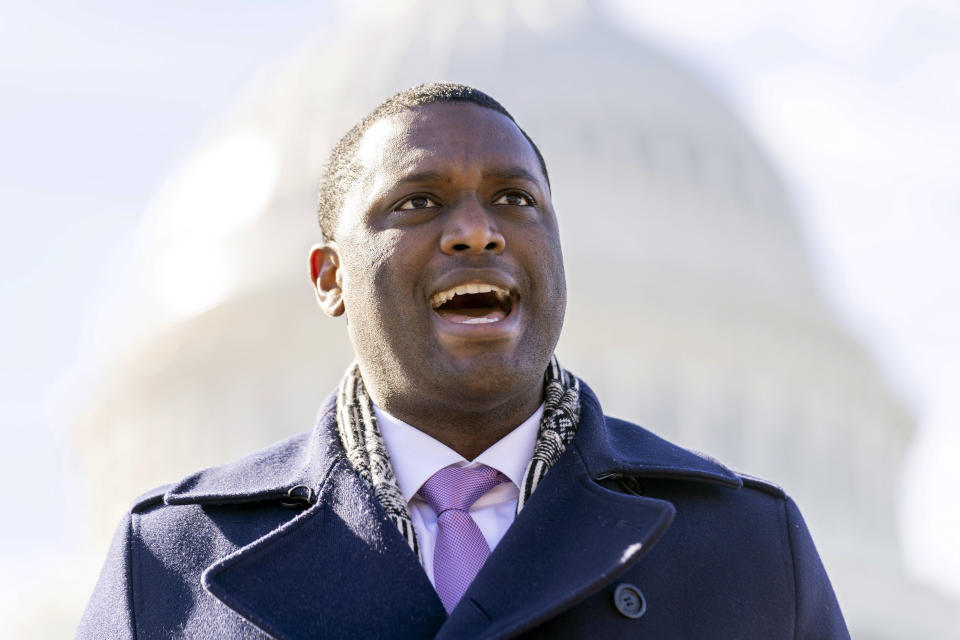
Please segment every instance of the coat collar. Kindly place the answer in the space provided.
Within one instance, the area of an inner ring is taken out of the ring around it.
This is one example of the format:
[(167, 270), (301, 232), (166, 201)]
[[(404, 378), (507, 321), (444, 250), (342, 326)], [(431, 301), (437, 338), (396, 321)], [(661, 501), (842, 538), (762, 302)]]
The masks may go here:
[(447, 616), (418, 561), (369, 488), (346, 461), (336, 430), (333, 397), (327, 400), (313, 432), (292, 438), (237, 462), (199, 472), (178, 483), (164, 497), (168, 504), (224, 504), (282, 499), (295, 487), (308, 489), (311, 506), (285, 524), (208, 567), (201, 577), (205, 590), (275, 638), (286, 640), (315, 637), (478, 638), (512, 637), (556, 615), (604, 587), (635, 564), (667, 532), (676, 510), (668, 501), (609, 490), (597, 483), (597, 479), (628, 476), (668, 478), (740, 487), (740, 479), (720, 464), (675, 446), (634, 425), (605, 417), (593, 392), (583, 384), (580, 427), (577, 436), (537, 488), (451, 615)]
[[(330, 394), (319, 412), (315, 428), (310, 432), (297, 435), (226, 465), (211, 467), (188, 476), (168, 490), (163, 499), (168, 504), (221, 504), (284, 499), (293, 492), (294, 497), (314, 499), (330, 469), (344, 454), (335, 426), (335, 394)], [(740, 477), (715, 460), (679, 447), (634, 424), (605, 416), (594, 392), (581, 380), (581, 419), (574, 445), (581, 453), (587, 471), (594, 480), (615, 477), (651, 477), (713, 483), (739, 489), (742, 484)]]
[(597, 480), (610, 477), (646, 477), (712, 483), (738, 490), (742, 485), (741, 477), (710, 457), (677, 446), (634, 424), (604, 415), (598, 399), (592, 390), (581, 380), (581, 418), (574, 444), (580, 450), (591, 477)]

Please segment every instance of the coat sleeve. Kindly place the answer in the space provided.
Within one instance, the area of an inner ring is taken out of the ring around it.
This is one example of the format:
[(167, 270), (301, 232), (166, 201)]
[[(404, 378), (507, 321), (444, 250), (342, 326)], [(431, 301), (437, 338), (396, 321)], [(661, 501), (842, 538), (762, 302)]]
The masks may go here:
[(786, 519), (793, 562), (795, 584), (796, 610), (794, 638), (801, 640), (825, 640), (842, 639), (849, 640), (850, 636), (833, 589), (814, 544), (811, 536), (796, 504), (788, 497), (786, 501)]
[(92, 596), (81, 619), (78, 631), (76, 636), (77, 640), (132, 639), (136, 637), (135, 621), (133, 605), (132, 554), (134, 516), (128, 513), (116, 531), (108, 555)]

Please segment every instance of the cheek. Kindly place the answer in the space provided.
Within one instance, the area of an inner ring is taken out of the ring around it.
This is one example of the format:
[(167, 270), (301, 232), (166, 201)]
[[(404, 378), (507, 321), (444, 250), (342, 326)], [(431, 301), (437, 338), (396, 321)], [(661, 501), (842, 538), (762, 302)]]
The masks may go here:
[(351, 243), (350, 249), (357, 257), (358, 266), (365, 269), (369, 272), (377, 270), (390, 261), (393, 255), (397, 252), (397, 246), (400, 239), (397, 233), (391, 231), (377, 232), (368, 232), (357, 234)]
[(565, 299), (566, 291), (565, 272), (561, 248), (558, 241), (552, 251), (552, 255), (554, 256), (555, 264), (557, 294)]
[[(388, 231), (383, 233), (358, 235), (348, 245), (345, 252), (350, 258), (344, 261), (346, 268), (344, 278), (344, 296), (349, 308), (352, 302), (354, 312), (368, 314), (367, 310), (384, 310), (391, 314), (395, 314), (401, 311), (398, 307), (402, 296), (408, 295), (410, 287), (408, 268), (404, 261), (405, 254), (399, 233)], [(369, 314), (372, 317), (380, 314)]]
[(525, 238), (524, 241), (529, 250), (527, 258), (531, 273), (537, 274), (537, 278), (544, 281), (545, 289), (554, 294), (558, 294), (565, 290), (565, 276), (563, 264), (563, 258), (559, 241), (555, 237), (539, 235)]

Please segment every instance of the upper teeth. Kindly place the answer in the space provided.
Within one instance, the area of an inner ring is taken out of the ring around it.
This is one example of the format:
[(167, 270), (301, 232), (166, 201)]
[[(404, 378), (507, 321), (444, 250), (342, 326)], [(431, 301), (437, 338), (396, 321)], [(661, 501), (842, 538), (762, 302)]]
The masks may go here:
[(434, 294), (430, 299), (431, 306), (436, 309), (447, 302), (451, 300), (457, 295), (489, 293), (493, 292), (500, 302), (506, 301), (510, 297), (510, 293), (506, 290), (494, 285), (485, 283), (471, 283), (454, 287)]

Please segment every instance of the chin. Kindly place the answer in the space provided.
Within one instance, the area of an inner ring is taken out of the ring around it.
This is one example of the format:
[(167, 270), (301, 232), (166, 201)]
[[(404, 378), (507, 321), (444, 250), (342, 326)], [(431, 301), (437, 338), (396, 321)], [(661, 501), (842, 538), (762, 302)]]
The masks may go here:
[(525, 357), (517, 357), (511, 354), (492, 349), (488, 349), (471, 354), (459, 356), (445, 366), (440, 366), (435, 370), (443, 373), (435, 379), (438, 387), (447, 389), (461, 397), (466, 396), (475, 397), (481, 404), (522, 393), (541, 382), (552, 352), (541, 358)]

